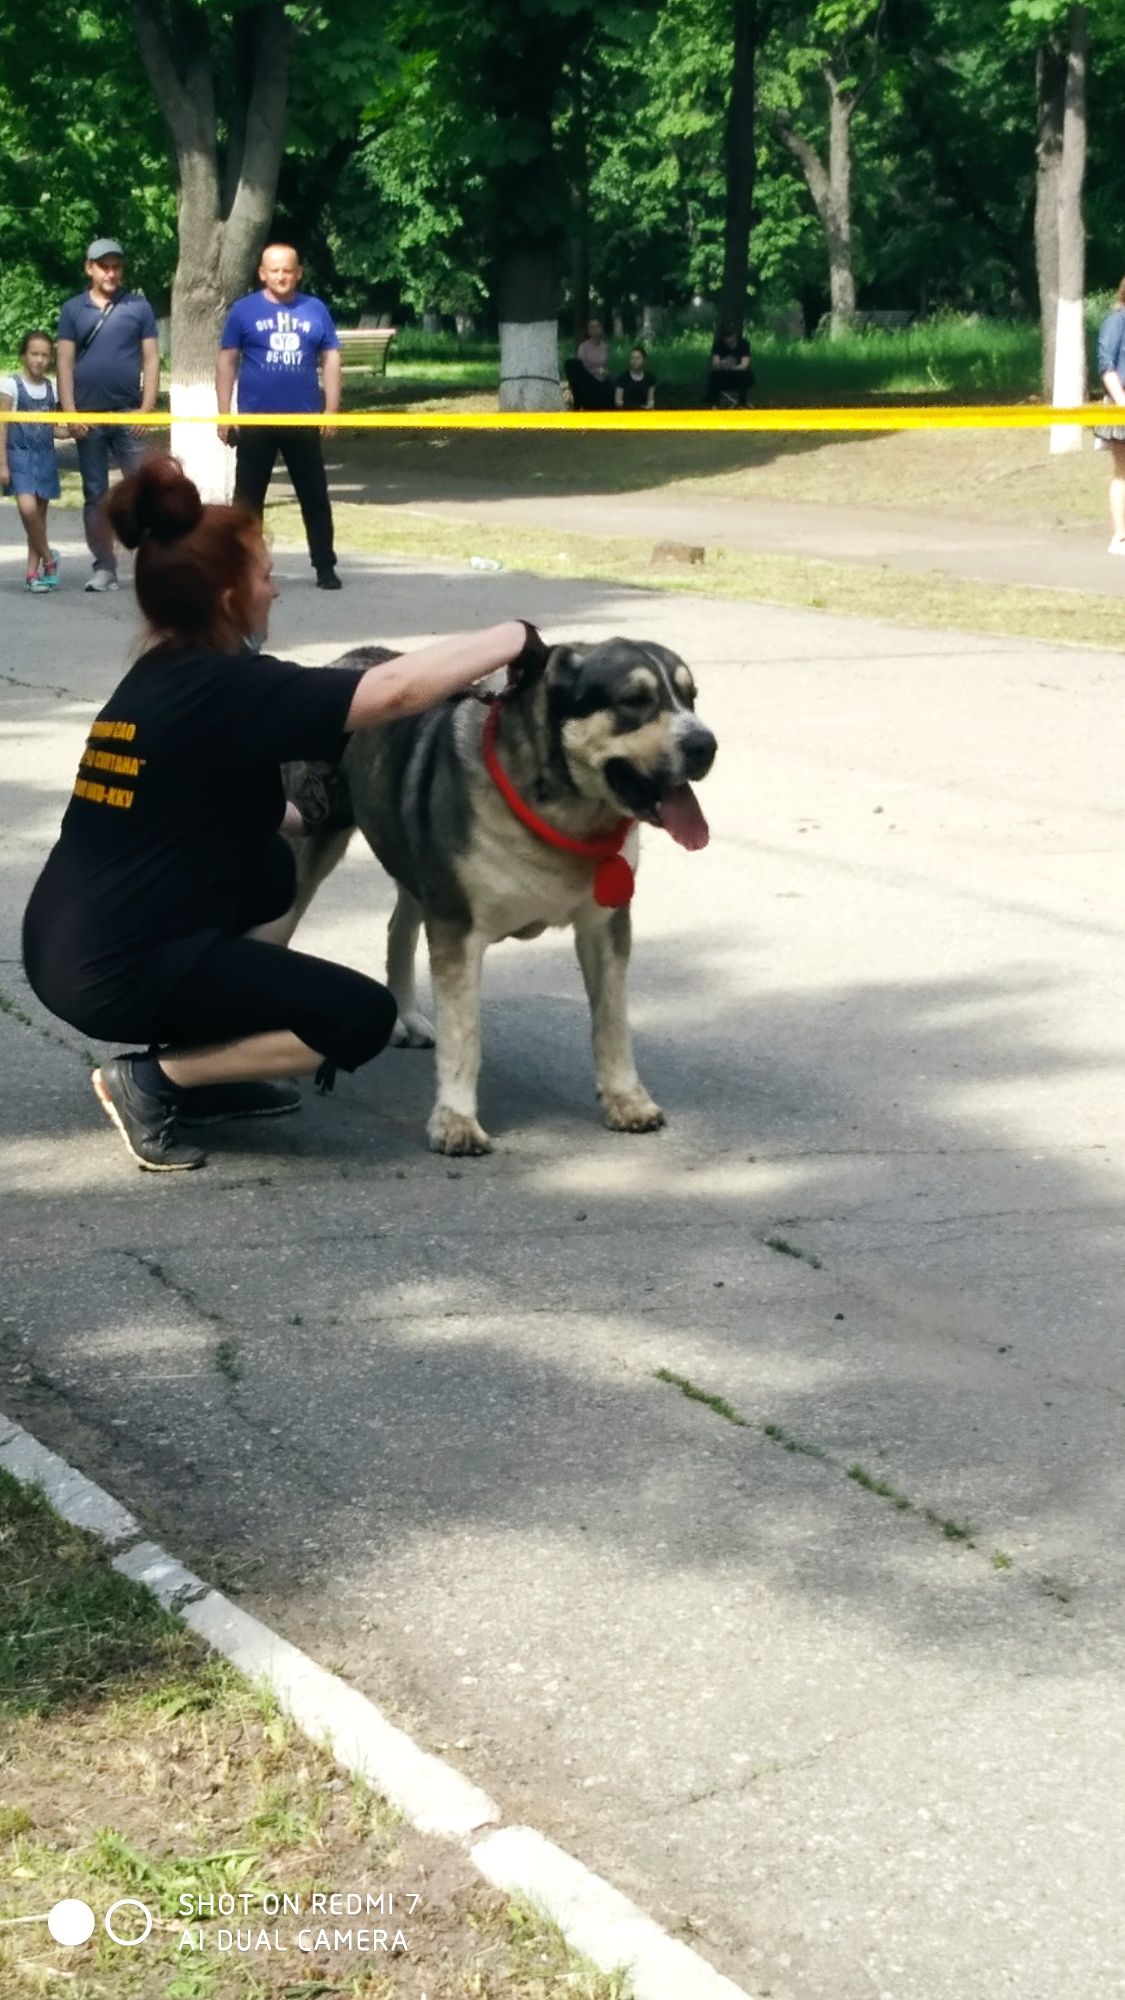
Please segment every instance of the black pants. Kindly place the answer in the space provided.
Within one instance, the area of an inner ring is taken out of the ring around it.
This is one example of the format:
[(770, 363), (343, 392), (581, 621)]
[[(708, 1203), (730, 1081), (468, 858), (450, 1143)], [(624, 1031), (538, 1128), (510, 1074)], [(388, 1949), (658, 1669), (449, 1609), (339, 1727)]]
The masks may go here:
[(333, 521), (320, 435), (315, 428), (262, 427), (240, 428), (237, 434), (235, 498), (261, 514), (276, 458), (280, 451), (300, 505), (312, 564), (317, 571), (334, 569)]
[(575, 411), (589, 411), (608, 410), (614, 408), (614, 385), (611, 379), (599, 380), (576, 358), (565, 360), (564, 367)]
[(390, 1038), (398, 1009), (387, 988), (348, 967), (260, 940), (242, 936), (217, 940), (189, 971), (158, 1009), (150, 1031), (152, 1046), (180, 1050), (220, 1045), (275, 1030), (288, 1029), (333, 1066), (352, 1071), (378, 1054)]
[(245, 935), (248, 930), (279, 918), (294, 902), (295, 872), (291, 849), (279, 836), (259, 858), (228, 913), (236, 934), (169, 940), (148, 952), (135, 952), (93, 985), (81, 969), (91, 952), (91, 938), (75, 916), (73, 895), (51, 893), (50, 862), (33, 894), (24, 919), (23, 954), (29, 985), (47, 1009), (82, 1033), (103, 1041), (181, 1050), (218, 1045), (288, 1028), (332, 1066), (350, 1071), (377, 1055), (388, 1041), (396, 1018), (396, 1003), (386, 987), (348, 967)]

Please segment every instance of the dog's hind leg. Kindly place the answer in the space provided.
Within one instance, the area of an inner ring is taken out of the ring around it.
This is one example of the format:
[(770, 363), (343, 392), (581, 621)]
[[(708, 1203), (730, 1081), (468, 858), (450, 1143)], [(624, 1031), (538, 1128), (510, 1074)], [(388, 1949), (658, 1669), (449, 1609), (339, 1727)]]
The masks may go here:
[(483, 935), (453, 923), (430, 919), (427, 929), (437, 1020), (437, 1099), (427, 1127), (431, 1150), (451, 1155), (480, 1154), (491, 1151), (491, 1141), (477, 1119), (477, 1086), (480, 1064), (480, 1034), (479, 1017), (481, 970), (486, 941)]
[(393, 1045), (407, 1047), (433, 1047), (435, 1039), (433, 1025), (418, 1008), (415, 984), (416, 949), (422, 922), (422, 909), (416, 898), (405, 887), (399, 886), (396, 903), (388, 926), (387, 982), (398, 1008), (398, 1016), (392, 1035)]
[(616, 1131), (649, 1132), (665, 1124), (664, 1114), (640, 1082), (635, 1068), (627, 1009), (626, 979), (631, 945), (631, 920), (627, 907), (607, 911), (591, 901), (575, 920), (575, 944), (590, 1005), (598, 1093), (607, 1125)]

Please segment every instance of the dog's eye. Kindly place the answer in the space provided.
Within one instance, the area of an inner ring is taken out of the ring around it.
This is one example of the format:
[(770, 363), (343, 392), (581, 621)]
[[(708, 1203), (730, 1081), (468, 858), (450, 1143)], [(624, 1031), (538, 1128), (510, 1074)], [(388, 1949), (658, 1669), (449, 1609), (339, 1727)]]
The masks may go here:
[(652, 713), (657, 700), (653, 690), (643, 687), (637, 687), (622, 694), (617, 698), (616, 705), (620, 712), (632, 722)]
[(693, 710), (696, 699), (696, 689), (693, 683), (685, 676), (677, 676), (675, 680), (676, 693), (685, 706)]

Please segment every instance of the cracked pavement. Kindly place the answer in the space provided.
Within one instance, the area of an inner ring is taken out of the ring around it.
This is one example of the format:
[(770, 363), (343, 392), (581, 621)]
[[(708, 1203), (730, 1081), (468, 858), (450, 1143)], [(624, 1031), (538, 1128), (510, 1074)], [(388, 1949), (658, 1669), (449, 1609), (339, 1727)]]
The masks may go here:
[[(0, 1405), (142, 1516), (168, 1547), (357, 1685), (521, 1817), (570, 1848), (748, 1989), (776, 2000), (947, 2000), (1012, 1991), (1025, 2000), (1125, 1995), (1122, 1569), (1121, 1133), (1125, 1075), (1120, 666), (1117, 656), (526, 577), (351, 562), (339, 599), (315, 594), (302, 556), (283, 556), (273, 647), (318, 662), (351, 643), (527, 615), (561, 638), (629, 631), (676, 646), (693, 664), (721, 755), (700, 795), (714, 832), (703, 856), (647, 837), (637, 897), (632, 1009), (642, 1075), (670, 1114), (665, 1134), (621, 1138), (598, 1126), (579, 973), (563, 936), (497, 949), (485, 974), (483, 1111), (498, 1148), (486, 1161), (447, 1162), (424, 1151), (432, 1058), (396, 1050), (294, 1118), (217, 1136), (206, 1172), (167, 1181), (134, 1171), (92, 1100), (82, 1039), (44, 1016), (21, 979), (18, 917), (57, 825), (90, 715), (119, 675), (136, 630), (132, 597), (83, 599), (75, 520), (59, 510), (64, 589), (51, 601), (23, 597), (11, 510), (2, 515), (6, 638), (0, 678), (0, 1044), (6, 1081), (0, 1138), (6, 1264), (0, 1307)], [(377, 869), (354, 847), (300, 931), (300, 943), (377, 971), (390, 899)], [(739, 1423), (657, 1375), (662, 1370), (729, 1408)]]

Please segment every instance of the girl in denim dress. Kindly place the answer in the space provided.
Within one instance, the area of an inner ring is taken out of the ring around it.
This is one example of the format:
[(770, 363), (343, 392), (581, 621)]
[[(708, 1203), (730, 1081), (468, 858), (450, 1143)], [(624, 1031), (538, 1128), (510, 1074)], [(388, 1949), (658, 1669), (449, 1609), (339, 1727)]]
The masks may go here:
[[(25, 588), (35, 594), (55, 590), (59, 581), (58, 553), (49, 546), (47, 531), (48, 503), (60, 495), (53, 425), (12, 423), (0, 424), (0, 484), (14, 495), (27, 538), (28, 554)], [(54, 357), (53, 341), (45, 332), (34, 331), (25, 335), (20, 348), (20, 373), (0, 379), (0, 407), (15, 412), (52, 412), (58, 408), (57, 391), (48, 373)]]

